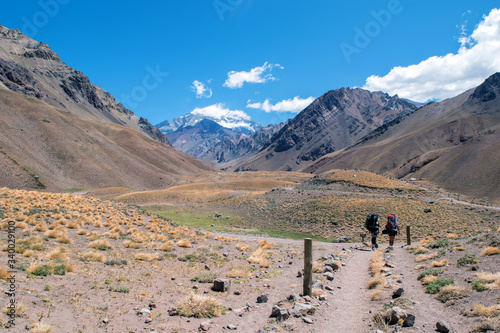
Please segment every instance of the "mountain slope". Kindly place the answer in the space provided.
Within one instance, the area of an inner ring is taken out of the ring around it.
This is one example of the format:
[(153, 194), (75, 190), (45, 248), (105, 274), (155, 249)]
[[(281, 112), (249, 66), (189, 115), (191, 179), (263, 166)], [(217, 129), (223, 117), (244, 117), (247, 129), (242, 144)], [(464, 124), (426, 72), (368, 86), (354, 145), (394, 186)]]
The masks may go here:
[(356, 168), (391, 174), (399, 178), (410, 177), (428, 179), (450, 190), (476, 197), (485, 197), (498, 202), (500, 198), (500, 130), (500, 74), (496, 73), (479, 86), (456, 97), (437, 103), (431, 103), (406, 116), (381, 127), (366, 137), (359, 143), (342, 151), (336, 152), (325, 156), (303, 170), (307, 172), (321, 172), (336, 168)]
[(145, 119), (135, 116), (133, 112), (127, 109), (112, 96), (101, 88), (91, 83), (87, 76), (62, 62), (59, 55), (54, 52), (47, 44), (38, 42), (28, 37), (17, 30), (7, 28), (0, 25), (0, 87), (21, 93), (42, 100), (51, 105), (71, 112), (81, 118), (98, 120), (123, 125), (142, 132), (154, 139), (165, 143), (169, 143), (165, 136)]
[(412, 112), (416, 107), (396, 96), (392, 96), (379, 92), (370, 92), (359, 88), (353, 89), (344, 88), (327, 92), (316, 100), (293, 119), (287, 122), (280, 131), (273, 136), (268, 147), (249, 160), (238, 165), (236, 170), (299, 170), (324, 155), (351, 145), (374, 129), (389, 121), (398, 117)]
[(55, 191), (76, 188), (126, 187), (136, 189), (156, 189), (163, 188), (171, 184), (177, 176), (198, 174), (212, 169), (205, 164), (184, 153), (178, 151), (168, 145), (152, 139), (140, 132), (115, 123), (80, 118), (69, 112), (56, 108), (34, 98), (27, 97), (5, 89), (0, 89), (0, 165), (4, 171), (0, 173), (0, 186), (19, 188), (42, 188)]
[(173, 132), (166, 135), (174, 147), (194, 157), (199, 158), (215, 145), (226, 138), (238, 135), (238, 133), (226, 128), (207, 118), (198, 121), (193, 125), (183, 126)]
[(0, 25), (0, 169), (0, 186), (28, 189), (44, 189), (58, 191), (73, 188), (97, 188), (117, 186), (139, 189), (159, 189), (172, 184), (178, 176), (190, 176), (213, 170), (210, 166), (170, 147), (165, 136), (145, 119), (137, 117), (119, 103), (108, 93), (91, 83), (85, 75), (65, 65), (47, 45), (34, 41), (15, 30), (8, 30)]

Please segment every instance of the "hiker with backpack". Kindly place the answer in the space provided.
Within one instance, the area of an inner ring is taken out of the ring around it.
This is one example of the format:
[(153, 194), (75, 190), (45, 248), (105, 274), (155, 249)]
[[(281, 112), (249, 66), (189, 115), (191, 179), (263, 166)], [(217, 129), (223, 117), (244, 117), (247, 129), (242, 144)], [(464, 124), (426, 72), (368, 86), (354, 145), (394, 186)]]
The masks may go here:
[(377, 241), (377, 237), (379, 230), (379, 214), (375, 213), (372, 214), (367, 216), (367, 218), (364, 227), (368, 229), (370, 231), (371, 235), (372, 250), (374, 251), (378, 246)]
[(382, 232), (383, 234), (387, 234), (389, 237), (389, 245), (388, 249), (392, 251), (394, 243), (395, 236), (400, 232), (399, 227), (397, 223), (397, 219), (395, 215), (391, 213), (388, 217), (388, 220), (385, 228)]

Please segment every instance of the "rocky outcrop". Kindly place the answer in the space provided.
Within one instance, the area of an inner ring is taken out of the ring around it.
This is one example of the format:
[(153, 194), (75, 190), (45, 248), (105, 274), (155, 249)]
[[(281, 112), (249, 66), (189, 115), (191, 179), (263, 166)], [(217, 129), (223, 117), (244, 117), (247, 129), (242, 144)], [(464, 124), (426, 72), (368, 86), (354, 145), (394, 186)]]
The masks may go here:
[(102, 111), (106, 109), (103, 103), (96, 93), (96, 89), (94, 85), (90, 83), (90, 79), (82, 73), (78, 71), (74, 71), (73, 73), (66, 78), (62, 80), (60, 86), (64, 91), (71, 99), (77, 103), (83, 103), (81, 102), (86, 101), (91, 105), (97, 109)]
[(53, 51), (47, 44), (43, 43), (40, 43), (33, 48), (35, 49), (25, 51), (23, 54), (24, 57), (29, 58), (38, 58), (46, 60), (51, 60), (60, 62), (61, 61), (60, 56)]
[(160, 142), (165, 143), (170, 145), (170, 143), (166, 136), (157, 128), (150, 123), (146, 118), (140, 117), (138, 123), (142, 130), (147, 133), (150, 137)]
[(38, 82), (31, 73), (24, 67), (14, 62), (5, 60), (0, 58), (0, 81), (9, 89), (16, 92), (19, 92), (25, 95), (38, 98), (38, 99), (42, 99), (47, 96), (41, 89)]

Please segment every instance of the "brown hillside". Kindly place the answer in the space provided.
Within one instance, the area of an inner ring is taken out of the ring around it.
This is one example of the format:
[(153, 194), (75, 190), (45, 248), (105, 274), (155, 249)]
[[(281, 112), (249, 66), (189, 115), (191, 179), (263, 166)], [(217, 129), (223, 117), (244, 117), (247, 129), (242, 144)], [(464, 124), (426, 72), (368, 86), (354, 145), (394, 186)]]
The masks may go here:
[(212, 170), (209, 166), (163, 143), (158, 142), (135, 130), (114, 123), (82, 119), (70, 112), (49, 105), (42, 101), (0, 88), (0, 165), (6, 167), (0, 174), (0, 185), (20, 188), (44, 188), (55, 191), (76, 188), (98, 188), (116, 186), (138, 189), (160, 189), (173, 183), (174, 177), (193, 175), (205, 171)]
[(437, 103), (432, 103), (403, 118), (394, 121), (370, 134), (359, 143), (343, 150), (325, 156), (303, 171), (308, 172), (320, 173), (331, 169), (346, 168), (364, 169), (393, 175), (399, 178), (425, 178), (453, 191), (480, 198), (487, 197), (492, 201), (500, 202), (500, 189), (497, 185), (500, 181), (500, 136), (498, 132), (500, 125), (500, 74), (497, 73), (489, 78), (479, 87), (453, 98)]

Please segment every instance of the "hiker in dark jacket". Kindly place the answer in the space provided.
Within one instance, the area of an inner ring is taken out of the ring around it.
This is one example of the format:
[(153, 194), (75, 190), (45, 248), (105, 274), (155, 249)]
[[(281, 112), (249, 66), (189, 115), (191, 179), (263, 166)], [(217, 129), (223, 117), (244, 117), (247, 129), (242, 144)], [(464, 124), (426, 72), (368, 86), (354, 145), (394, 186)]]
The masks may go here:
[(370, 231), (371, 235), (372, 250), (374, 251), (378, 246), (377, 242), (377, 238), (379, 231), (379, 214), (375, 213), (368, 215), (364, 226)]

